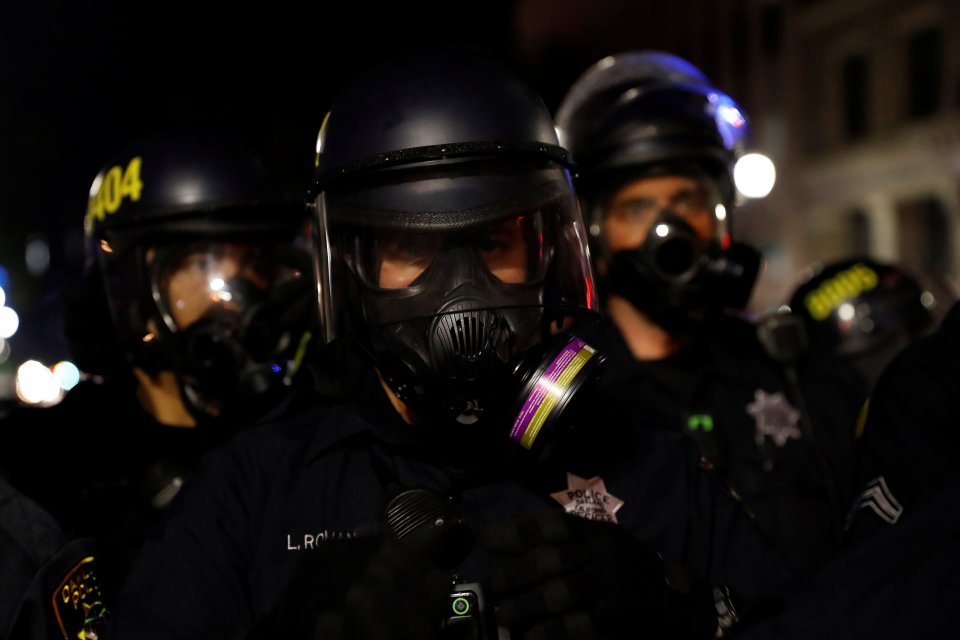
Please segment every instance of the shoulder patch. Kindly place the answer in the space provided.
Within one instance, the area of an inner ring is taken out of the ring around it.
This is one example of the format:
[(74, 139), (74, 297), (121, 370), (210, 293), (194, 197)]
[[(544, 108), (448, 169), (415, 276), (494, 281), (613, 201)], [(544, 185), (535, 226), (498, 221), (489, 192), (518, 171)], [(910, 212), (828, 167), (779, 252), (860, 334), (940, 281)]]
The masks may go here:
[(87, 556), (75, 564), (65, 575), (52, 595), (52, 607), (60, 630), (65, 640), (96, 640), (100, 637), (107, 613), (102, 596), (95, 569), (95, 560), (93, 556)]

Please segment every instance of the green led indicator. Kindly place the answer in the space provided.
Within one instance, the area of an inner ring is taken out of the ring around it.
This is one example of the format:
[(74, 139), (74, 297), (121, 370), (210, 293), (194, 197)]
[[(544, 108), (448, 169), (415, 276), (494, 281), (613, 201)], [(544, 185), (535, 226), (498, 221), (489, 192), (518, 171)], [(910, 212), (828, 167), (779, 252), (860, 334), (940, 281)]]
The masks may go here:
[(462, 597), (458, 597), (452, 601), (452, 609), (455, 614), (460, 615), (464, 615), (468, 613), (470, 609), (470, 604), (467, 598)]
[(687, 428), (691, 431), (696, 431), (700, 429), (707, 433), (711, 432), (714, 427), (713, 419), (712, 416), (705, 414), (699, 414), (697, 415), (693, 415), (688, 418)]

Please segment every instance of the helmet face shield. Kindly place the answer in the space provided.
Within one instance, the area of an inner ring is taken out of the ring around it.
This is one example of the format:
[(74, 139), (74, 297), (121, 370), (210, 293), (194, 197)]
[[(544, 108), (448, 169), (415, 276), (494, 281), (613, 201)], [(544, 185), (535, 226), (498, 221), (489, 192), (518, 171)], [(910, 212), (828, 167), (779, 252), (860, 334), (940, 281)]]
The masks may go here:
[(414, 231), (399, 229), (360, 230), (341, 239), (350, 245), (343, 248), (343, 254), (352, 271), (367, 288), (386, 291), (401, 290), (405, 293), (414, 293), (432, 276), (431, 270), (442, 269), (449, 261), (465, 261), (486, 272), (486, 276), (506, 285), (542, 282), (550, 257), (544, 254), (543, 214), (538, 210), (529, 213), (491, 221), (468, 228), (446, 231), (442, 230)]
[(615, 189), (599, 203), (594, 212), (594, 224), (592, 228), (601, 238), (604, 253), (609, 254), (622, 250), (635, 249), (659, 238), (666, 238), (675, 224), (685, 224), (702, 245), (712, 241), (723, 247), (729, 242), (726, 209), (715, 182), (708, 177), (685, 171), (683, 167), (665, 167), (656, 173), (644, 172)]
[(663, 326), (675, 331), (690, 331), (712, 313), (728, 308), (740, 308), (746, 304), (759, 266), (759, 255), (748, 247), (730, 240), (726, 209), (716, 184), (711, 178), (669, 165), (654, 173), (641, 173), (617, 187), (596, 206), (593, 227), (606, 268), (605, 288), (607, 293), (622, 296)]
[(641, 51), (623, 53), (602, 60), (586, 71), (569, 90), (557, 112), (557, 125), (564, 143), (579, 166), (581, 194), (591, 197), (603, 188), (619, 171), (679, 162), (699, 165), (719, 182), (724, 201), (728, 205), (733, 202), (735, 195), (731, 171), (735, 159), (744, 149), (749, 138), (749, 127), (745, 115), (733, 99), (714, 85), (701, 71), (684, 59), (663, 52)]
[(323, 191), (317, 199), (321, 247), (328, 251), (319, 268), (323, 291), (321, 312), (328, 338), (381, 325), (437, 315), (455, 291), (462, 300), (458, 310), (518, 307), (596, 309), (583, 225), (566, 169), (548, 162), (513, 162), (493, 166), (485, 162), (462, 163), (452, 166), (409, 169), (351, 185), (351, 189)]
[[(360, 335), (377, 359), (382, 374), (405, 402), (469, 423), (489, 411), (515, 360), (539, 344), (568, 318), (597, 308), (584, 228), (567, 170), (550, 160), (502, 158), (496, 164), (485, 158), (442, 165), (430, 164), (377, 173), (373, 179), (358, 180), (320, 193), (317, 199), (322, 320), (328, 340), (353, 333)], [(430, 389), (430, 401), (419, 404), (413, 388)]]
[(151, 372), (164, 369), (175, 371), (191, 411), (202, 416), (218, 415), (224, 406), (250, 400), (282, 385), (302, 334), (310, 329), (313, 314), (301, 304), (314, 287), (304, 237), (290, 229), (262, 229), (255, 232), (231, 229), (229, 223), (221, 222), (219, 233), (197, 233), (188, 219), (182, 228), (172, 225), (145, 233), (121, 252), (102, 252), (100, 258), (115, 323), (141, 339), (143, 357), (134, 364)]
[(303, 275), (304, 261), (288, 243), (258, 243), (249, 238), (230, 241), (203, 240), (186, 243), (169, 242), (158, 245), (147, 253), (152, 295), (168, 330), (173, 333), (185, 330), (204, 317), (216, 317), (218, 321), (238, 328), (252, 309), (265, 300), (274, 290)]

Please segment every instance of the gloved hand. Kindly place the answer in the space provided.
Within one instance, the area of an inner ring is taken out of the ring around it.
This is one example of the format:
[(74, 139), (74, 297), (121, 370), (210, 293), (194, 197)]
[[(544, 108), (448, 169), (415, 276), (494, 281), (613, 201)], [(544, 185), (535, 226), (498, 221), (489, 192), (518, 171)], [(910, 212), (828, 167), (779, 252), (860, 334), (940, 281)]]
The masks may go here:
[(448, 602), (451, 584), (451, 575), (440, 568), (434, 559), (434, 551), (430, 547), (405, 544), (388, 535), (372, 557), (362, 573), (346, 592), (343, 602), (335, 609), (323, 612), (317, 618), (313, 633), (315, 640), (327, 640), (331, 638), (355, 638), (359, 640), (416, 640), (440, 637), (441, 624)]
[(676, 593), (668, 586), (660, 558), (617, 524), (588, 520), (556, 510), (546, 510), (512, 520), (492, 524), (479, 531), (478, 542), (496, 556), (496, 562), (485, 591), (496, 608), (498, 626), (509, 628), (512, 640), (546, 638), (711, 638), (716, 630), (716, 615), (711, 591), (705, 589), (692, 596)]
[(248, 638), (297, 640), (308, 639), (409, 640), (438, 637), (446, 608), (451, 584), (451, 575), (435, 562), (434, 551), (426, 544), (413, 546), (388, 535), (373, 537), (326, 541), (316, 549), (304, 553), (304, 560), (275, 609), (257, 624)]

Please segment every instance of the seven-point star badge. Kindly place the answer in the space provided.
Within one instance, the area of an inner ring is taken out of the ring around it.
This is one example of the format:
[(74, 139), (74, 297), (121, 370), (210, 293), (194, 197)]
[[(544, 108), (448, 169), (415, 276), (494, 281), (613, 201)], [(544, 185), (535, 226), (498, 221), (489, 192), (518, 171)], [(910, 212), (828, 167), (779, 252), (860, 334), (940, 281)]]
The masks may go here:
[(567, 472), (568, 489), (549, 494), (563, 506), (566, 512), (583, 518), (617, 523), (616, 513), (625, 503), (608, 492), (602, 478), (598, 476), (589, 479), (585, 479)]
[(756, 444), (762, 447), (764, 436), (770, 437), (777, 447), (782, 447), (791, 439), (800, 439), (802, 434), (797, 425), (800, 418), (800, 413), (790, 405), (783, 393), (779, 392), (770, 394), (759, 388), (755, 392), (755, 401), (745, 406), (747, 413), (754, 417), (756, 424)]

